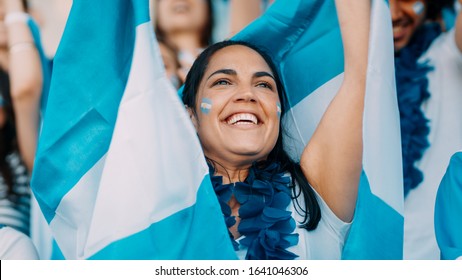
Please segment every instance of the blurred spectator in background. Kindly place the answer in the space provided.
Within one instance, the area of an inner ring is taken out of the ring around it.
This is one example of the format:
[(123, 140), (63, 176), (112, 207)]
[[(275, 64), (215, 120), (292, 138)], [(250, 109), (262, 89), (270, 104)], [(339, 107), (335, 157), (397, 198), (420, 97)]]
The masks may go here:
[(159, 44), (160, 51), (167, 75), (173, 86), (178, 90), (183, 83), (185, 81), (180, 79), (180, 70), (181, 66), (178, 57), (178, 51), (176, 47), (172, 44), (162, 37), (156, 37)]
[(26, 11), (28, 6), (25, 0), (0, 0), (0, 132), (0, 255), (2, 259), (34, 259), (38, 258), (35, 248), (28, 236), (30, 232), (30, 202), (31, 194), (29, 186), (29, 173), (32, 169), (36, 147), (36, 143), (39, 121), (39, 107), (43, 81), (40, 57), (30, 27), (30, 18)]
[(256, 0), (232, 0), (228, 1), (218, 0), (151, 0), (156, 36), (162, 41), (167, 40), (178, 49), (178, 56), (181, 66), (179, 78), (183, 82), (192, 64), (198, 55), (208, 46), (212, 43), (232, 36), (260, 15), (269, 3), (268, 1)]
[(451, 155), (462, 146), (462, 65), (462, 20), (460, 14), (454, 27), (448, 31), (442, 17), (443, 8), (451, 10), (454, 6), (454, 0), (428, 0), (424, 1), (414, 0), (391, 0), (390, 4), (393, 27), (397, 91), (401, 122), (405, 205), (404, 259), (438, 259), (440, 255), (435, 237), (433, 218), (436, 192)]

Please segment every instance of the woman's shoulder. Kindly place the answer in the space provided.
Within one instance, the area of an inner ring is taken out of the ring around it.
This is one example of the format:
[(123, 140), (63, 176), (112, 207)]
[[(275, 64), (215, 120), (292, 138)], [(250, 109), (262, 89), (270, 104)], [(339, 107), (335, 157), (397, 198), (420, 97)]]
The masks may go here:
[(0, 228), (0, 259), (5, 260), (34, 260), (39, 259), (37, 251), (33, 243), (29, 237), (23, 233), (10, 227), (4, 226)]
[[(337, 237), (343, 238), (346, 236), (351, 226), (352, 222), (348, 223), (343, 221), (338, 217), (335, 214), (315, 189), (310, 186), (314, 193), (317, 201), (319, 205), (321, 212), (321, 219), (318, 226), (315, 230), (319, 230), (321, 228), (332, 230), (332, 232), (339, 236)], [(303, 217), (304, 209), (299, 209), (305, 204), (303, 195), (299, 195), (293, 199), (291, 206), (291, 210), (296, 221), (298, 226), (301, 225), (301, 221), (303, 221)], [(296, 182), (295, 187), (297, 192), (299, 192), (298, 188), (300, 188)]]
[(314, 190), (317, 200), (321, 210), (321, 218), (316, 228), (309, 231), (304, 228), (300, 227), (303, 220), (303, 212), (300, 211), (300, 205), (304, 205), (303, 196), (299, 196), (293, 200), (289, 210), (292, 211), (292, 215), (297, 223), (297, 227), (295, 231), (299, 236), (299, 242), (297, 247), (292, 249), (293, 252), (300, 256), (300, 259), (320, 259), (333, 260), (340, 259), (343, 248), (351, 226), (351, 223), (346, 223), (336, 216), (324, 201), (320, 195)]

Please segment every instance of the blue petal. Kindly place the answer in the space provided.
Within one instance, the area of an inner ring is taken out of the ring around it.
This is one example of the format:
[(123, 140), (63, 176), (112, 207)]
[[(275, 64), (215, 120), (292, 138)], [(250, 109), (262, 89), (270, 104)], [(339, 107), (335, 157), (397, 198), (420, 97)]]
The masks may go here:
[(238, 226), (238, 230), (241, 234), (245, 234), (245, 233), (258, 231), (264, 228), (266, 228), (272, 225), (262, 220), (261, 217), (253, 217), (255, 218), (242, 219), (239, 224)]
[(281, 220), (289, 219), (291, 216), (291, 212), (289, 211), (279, 209), (270, 207), (265, 207), (263, 210), (262, 220), (263, 220), (269, 223), (274, 223)]
[(277, 246), (281, 239), (281, 236), (279, 232), (274, 231), (270, 230), (266, 230), (263, 234), (259, 235), (260, 244), (266, 251), (270, 251), (275, 250)]
[(253, 196), (248, 198), (250, 199), (239, 207), (239, 215), (242, 219), (256, 216), (260, 214), (265, 206), (265, 204), (261, 198), (259, 197)]
[(284, 234), (289, 234), (293, 232), (295, 230), (296, 226), (294, 219), (288, 218), (289, 219), (279, 221), (277, 222), (273, 225), (271, 227), (272, 230), (276, 230)]
[(284, 193), (276, 193), (273, 198), (273, 200), (270, 206), (274, 208), (282, 209), (286, 209), (288, 205), (289, 205), (291, 201), (291, 197), (288, 194)]

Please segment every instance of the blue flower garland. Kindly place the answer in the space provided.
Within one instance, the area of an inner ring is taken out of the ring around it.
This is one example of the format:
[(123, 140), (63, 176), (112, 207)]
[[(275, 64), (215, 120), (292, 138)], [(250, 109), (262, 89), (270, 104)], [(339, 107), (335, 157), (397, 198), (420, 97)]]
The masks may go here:
[[(293, 234), (296, 224), (294, 220), (291, 216), (291, 212), (286, 210), (287, 206), (291, 203), (291, 198), (289, 185), (291, 181), (290, 176), (287, 176), (278, 163), (254, 163), (249, 170), (249, 174), (244, 182), (240, 182), (228, 184), (222, 184), (222, 176), (212, 176), (212, 184), (218, 199), (228, 228), (232, 226), (236, 223), (235, 217), (231, 215), (231, 209), (228, 203), (233, 194), (240, 204), (239, 213), (241, 220), (238, 227), (238, 231), (245, 237), (239, 243), (248, 248), (246, 258), (251, 260), (260, 259), (266, 260), (281, 259), (287, 260), (299, 257), (286, 249), (297, 244), (298, 244), (298, 234)], [(234, 239), (231, 233), (229, 233), (235, 249), (238, 250), (239, 245)], [(214, 168), (210, 166), (210, 174), (214, 174)]]
[(426, 24), (417, 31), (408, 45), (395, 55), (395, 61), (397, 93), (400, 115), (404, 184), (404, 195), (406, 196), (410, 190), (416, 188), (423, 180), (423, 173), (415, 165), (416, 161), (421, 159), (425, 150), (429, 147), (428, 136), (430, 131), (428, 121), (421, 107), (422, 103), (429, 98), (427, 73), (433, 69), (427, 62), (419, 63), (418, 60), (423, 53), (427, 50), (435, 38), (441, 34), (441, 27), (437, 24)]

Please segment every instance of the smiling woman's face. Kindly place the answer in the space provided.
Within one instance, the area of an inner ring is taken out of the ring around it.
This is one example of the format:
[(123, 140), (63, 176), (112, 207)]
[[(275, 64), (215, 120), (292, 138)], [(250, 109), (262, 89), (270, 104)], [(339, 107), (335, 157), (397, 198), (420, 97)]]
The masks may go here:
[(204, 0), (157, 0), (157, 8), (156, 16), (158, 17), (157, 22), (160, 28), (166, 33), (173, 33), (187, 30), (198, 31), (202, 31), (205, 27), (208, 21), (208, 3)]
[(278, 137), (280, 120), (280, 102), (273, 72), (263, 58), (255, 51), (245, 46), (239, 45), (234, 45), (218, 50), (211, 58), (198, 89), (196, 100), (196, 114), (192, 117), (205, 154), (209, 158), (225, 165), (241, 166), (250, 164), (255, 161), (265, 159), (274, 147)]
[(406, 46), (407, 46), (416, 30), (421, 26), (425, 19), (426, 11), (426, 6), (424, 1), (416, 0), (389, 0), (392, 19), (393, 29), (393, 35), (395, 52), (399, 51)]

